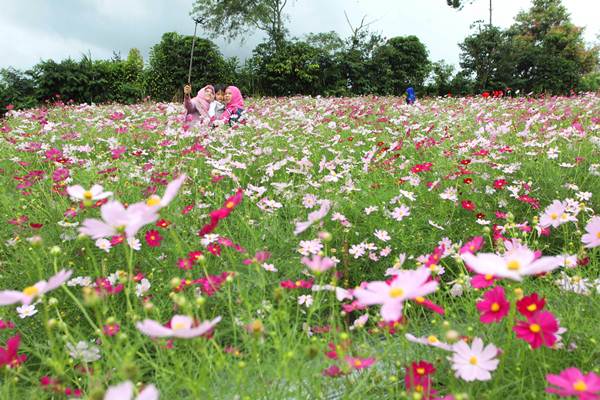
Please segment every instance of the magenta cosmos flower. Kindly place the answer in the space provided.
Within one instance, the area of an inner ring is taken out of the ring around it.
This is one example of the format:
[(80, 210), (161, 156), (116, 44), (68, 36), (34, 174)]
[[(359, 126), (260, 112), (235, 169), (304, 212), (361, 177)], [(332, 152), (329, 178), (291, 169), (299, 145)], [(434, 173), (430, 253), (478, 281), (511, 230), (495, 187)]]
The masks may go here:
[(112, 195), (112, 192), (104, 192), (102, 185), (94, 184), (88, 191), (79, 185), (69, 186), (66, 190), (69, 195), (73, 198), (78, 200), (91, 201), (95, 201), (104, 199)]
[(518, 338), (522, 339), (529, 343), (533, 349), (537, 348), (543, 345), (551, 348), (557, 339), (555, 334), (558, 332), (559, 328), (558, 322), (552, 313), (545, 311), (539, 311), (531, 316), (527, 317), (527, 321), (518, 321), (517, 323), (513, 328)]
[(499, 362), (496, 358), (499, 350), (492, 344), (488, 344), (484, 349), (482, 340), (478, 337), (473, 340), (471, 348), (465, 341), (460, 341), (454, 344), (452, 349), (454, 353), (451, 359), (452, 363), (452, 368), (455, 372), (456, 376), (466, 381), (482, 380), (480, 381), (490, 380), (491, 376), (490, 372), (496, 369)]
[(141, 331), (144, 334), (154, 338), (165, 337), (187, 338), (191, 338), (203, 335), (213, 329), (216, 324), (221, 320), (220, 316), (210, 321), (205, 321), (194, 327), (194, 320), (188, 316), (178, 315), (174, 315), (170, 322), (170, 327), (167, 327), (154, 320), (146, 319), (143, 321), (136, 324), (137, 329)]
[(366, 305), (382, 304), (381, 313), (384, 320), (389, 321), (396, 321), (401, 317), (403, 308), (403, 302), (407, 300), (425, 296), (437, 290), (438, 284), (436, 281), (430, 280), (430, 270), (424, 266), (416, 270), (402, 270), (388, 281), (376, 281), (367, 283), (365, 288), (358, 288), (353, 291), (353, 295), (361, 304)]
[(187, 175), (183, 174), (172, 181), (168, 184), (164, 194), (162, 198), (157, 195), (153, 195), (146, 201), (146, 205), (155, 209), (158, 210), (166, 206), (174, 199), (185, 180)]
[(541, 257), (536, 259), (536, 253), (523, 245), (518, 245), (500, 255), (492, 253), (480, 253), (476, 255), (465, 253), (460, 256), (468, 267), (480, 274), (486, 275), (487, 274), (501, 278), (507, 278), (518, 281), (522, 280), (524, 276), (548, 272), (560, 267), (561, 261), (559, 257)]
[(600, 246), (600, 216), (594, 216), (587, 224), (585, 228), (587, 233), (582, 236), (582, 241), (587, 248), (592, 248)]
[(504, 287), (498, 286), (493, 289), (488, 291), (484, 295), (484, 300), (476, 303), (476, 307), (480, 313), (480, 321), (487, 324), (500, 321), (508, 314), (510, 307), (510, 303), (506, 300)]
[(146, 224), (152, 223), (158, 219), (158, 215), (155, 209), (141, 202), (133, 204), (126, 208), (119, 201), (111, 201), (101, 206), (101, 212), (102, 220), (96, 219), (84, 219), (82, 226), (78, 229), (80, 233), (90, 236), (94, 239), (116, 236), (125, 234), (127, 238), (134, 237), (139, 230)]
[(29, 305), (36, 297), (40, 297), (44, 294), (62, 285), (66, 281), (67, 281), (73, 272), (70, 270), (61, 270), (47, 281), (43, 280), (38, 282), (32, 286), (27, 287), (21, 291), (8, 290), (0, 291), (0, 305), (8, 305), (16, 303), (21, 303), (24, 305)]
[[(134, 391), (134, 384), (130, 381), (125, 381), (123, 383), (109, 387), (104, 396), (104, 400), (129, 400), (133, 399)], [(139, 394), (134, 400), (159, 400), (159, 393), (156, 387), (152, 384), (146, 386)]]
[(592, 372), (585, 375), (578, 369), (572, 367), (564, 370), (558, 375), (551, 374), (545, 375), (548, 383), (555, 386), (546, 388), (546, 392), (556, 394), (562, 397), (568, 397), (572, 396), (577, 397), (581, 400), (596, 400), (600, 399), (600, 376)]

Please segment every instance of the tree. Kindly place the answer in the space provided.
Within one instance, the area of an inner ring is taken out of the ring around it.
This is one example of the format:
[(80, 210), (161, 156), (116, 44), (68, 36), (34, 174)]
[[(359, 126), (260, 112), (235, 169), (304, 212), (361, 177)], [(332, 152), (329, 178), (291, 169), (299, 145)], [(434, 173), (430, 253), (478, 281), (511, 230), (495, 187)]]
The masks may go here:
[(383, 45), (377, 48), (373, 55), (373, 67), (377, 71), (378, 93), (387, 94), (402, 95), (407, 87), (411, 86), (418, 90), (423, 87), (424, 80), (428, 76), (430, 69), (430, 62), (428, 58), (428, 53), (425, 47), (416, 36), (396, 37), (390, 39)]
[(443, 59), (432, 64), (431, 73), (428, 79), (430, 82), (427, 88), (427, 93), (440, 96), (444, 96), (452, 92), (452, 80), (455, 66), (447, 64)]
[(461, 50), (460, 59), (460, 66), (465, 70), (467, 74), (474, 76), (475, 90), (480, 91), (498, 89), (514, 86), (513, 74), (514, 70), (514, 52), (511, 46), (511, 41), (505, 32), (496, 27), (492, 27), (487, 26), (480, 27), (478, 32), (467, 37), (459, 46)]
[(202, 25), (211, 37), (223, 36), (229, 39), (235, 38), (255, 29), (265, 31), (277, 50), (283, 44), (287, 32), (284, 26), (285, 16), (283, 12), (289, 0), (195, 0), (191, 14), (198, 17), (202, 20)]
[(30, 75), (30, 71), (24, 72), (9, 67), (0, 69), (0, 116), (4, 115), (7, 111), (6, 107), (10, 104), (17, 109), (34, 107), (37, 102), (35, 95), (35, 82)]
[[(456, 9), (461, 9), (465, 6), (466, 0), (445, 0), (447, 1), (447, 5)], [(492, 4), (492, 0), (489, 0), (489, 25), (491, 28), (492, 24), (492, 11), (493, 9)], [(469, 0), (469, 3), (471, 3), (475, 0)]]
[[(192, 36), (183, 36), (173, 32), (168, 32), (163, 35), (160, 43), (153, 46), (150, 52), (148, 69), (144, 71), (146, 93), (156, 100), (163, 101), (172, 101), (174, 97), (180, 95), (183, 85), (187, 82), (189, 55), (192, 42)], [(198, 38), (196, 40), (193, 58), (192, 83), (196, 83), (197, 89), (209, 83), (230, 82), (232, 78), (232, 73), (215, 44), (206, 39)]]
[(569, 15), (560, 0), (533, 0), (532, 7), (527, 11), (519, 13), (515, 19), (515, 23), (509, 28), (508, 33), (513, 42), (514, 53), (516, 58), (516, 75), (525, 91), (560, 93), (565, 93), (577, 87), (582, 76), (592, 71), (598, 64), (598, 47), (587, 49), (584, 42), (582, 34), (583, 28), (576, 27), (570, 22)]
[(263, 93), (277, 96), (301, 94), (316, 94), (320, 92), (319, 81), (320, 74), (319, 51), (307, 43), (299, 41), (281, 43), (279, 49), (275, 49), (271, 43), (261, 43), (254, 49), (253, 62), (256, 67), (256, 73), (259, 80), (259, 85)]

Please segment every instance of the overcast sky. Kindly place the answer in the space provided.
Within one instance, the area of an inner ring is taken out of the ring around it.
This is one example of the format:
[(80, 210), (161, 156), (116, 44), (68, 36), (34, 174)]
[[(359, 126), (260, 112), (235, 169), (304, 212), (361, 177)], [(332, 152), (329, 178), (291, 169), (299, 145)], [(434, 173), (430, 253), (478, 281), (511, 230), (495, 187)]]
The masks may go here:
[[(125, 57), (132, 46), (140, 49), (146, 61), (151, 46), (159, 42), (162, 33), (172, 31), (189, 35), (193, 34), (194, 25), (189, 16), (193, 0), (0, 0), (0, 68), (11, 66), (21, 69), (28, 69), (43, 59), (61, 60), (70, 56), (78, 60), (83, 53), (91, 52), (93, 59), (110, 58), (115, 50)], [(354, 26), (365, 16), (370, 23), (369, 29), (386, 37), (415, 35), (426, 45), (432, 61), (443, 59), (452, 64), (458, 65), (459, 53), (458, 45), (470, 32), (470, 26), (475, 20), (488, 18), (489, 0), (476, 0), (459, 11), (448, 7), (445, 0), (290, 0), (285, 12), (289, 15), (288, 26), (292, 36), (300, 37), (309, 32), (324, 32), (334, 30), (344, 39), (351, 32), (344, 16), (345, 10)], [(563, 0), (575, 25), (586, 27), (584, 37), (588, 43), (597, 42), (600, 34), (600, 0)], [(508, 27), (517, 13), (530, 7), (531, 0), (494, 0), (493, 23), (498, 26)], [(225, 56), (236, 56), (243, 60), (250, 55), (254, 47), (263, 40), (264, 34), (258, 33), (248, 37), (244, 43), (237, 41), (229, 43), (220, 39), (215, 40)]]

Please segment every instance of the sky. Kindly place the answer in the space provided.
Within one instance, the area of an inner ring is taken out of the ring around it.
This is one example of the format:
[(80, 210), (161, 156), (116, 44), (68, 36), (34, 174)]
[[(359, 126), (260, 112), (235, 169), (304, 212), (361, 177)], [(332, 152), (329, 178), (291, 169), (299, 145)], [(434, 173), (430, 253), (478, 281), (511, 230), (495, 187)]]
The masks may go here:
[[(2, 11), (0, 15), (0, 68), (13, 67), (23, 70), (31, 67), (41, 60), (52, 59), (57, 61), (70, 57), (79, 60), (83, 54), (91, 54), (93, 59), (109, 59), (115, 50), (125, 59), (130, 48), (138, 48), (147, 62), (151, 46), (159, 42), (163, 33), (173, 31), (187, 35), (193, 35), (194, 24), (189, 15), (193, 0), (0, 0)], [(426, 45), (431, 61), (443, 60), (458, 66), (460, 51), (457, 44), (473, 31), (469, 28), (475, 20), (488, 20), (489, 0), (475, 0), (459, 11), (447, 6), (445, 0), (290, 0), (285, 10), (289, 17), (287, 26), (292, 36), (301, 38), (308, 33), (335, 31), (344, 39), (352, 33), (344, 15), (345, 10), (353, 26), (359, 25), (362, 18), (370, 23), (369, 30), (385, 37), (415, 35)], [(600, 0), (563, 0), (575, 25), (585, 27), (584, 37), (587, 43), (600, 42)], [(250, 56), (254, 47), (264, 40), (264, 34), (258, 32), (247, 36), (245, 40), (228, 42), (221, 38), (213, 39), (225, 57), (237, 56), (241, 61)], [(529, 8), (531, 0), (493, 0), (493, 24), (505, 28), (510, 26), (518, 12)], [(209, 36), (199, 29), (199, 37)]]

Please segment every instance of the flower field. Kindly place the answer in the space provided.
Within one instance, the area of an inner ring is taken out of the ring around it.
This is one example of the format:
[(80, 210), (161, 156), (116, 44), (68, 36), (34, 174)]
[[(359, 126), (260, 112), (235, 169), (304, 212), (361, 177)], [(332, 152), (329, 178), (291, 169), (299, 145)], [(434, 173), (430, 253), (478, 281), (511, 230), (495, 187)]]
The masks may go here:
[(408, 107), (401, 98), (270, 98), (249, 100), (246, 124), (212, 129), (185, 125), (182, 105), (155, 103), (98, 106), (54, 104), (44, 109), (13, 111), (1, 122), (0, 169), (0, 398), (173, 399), (552, 399), (567, 397), (583, 400), (600, 399), (600, 107), (600, 95), (586, 94), (575, 97), (517, 98), (437, 98)]

